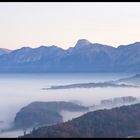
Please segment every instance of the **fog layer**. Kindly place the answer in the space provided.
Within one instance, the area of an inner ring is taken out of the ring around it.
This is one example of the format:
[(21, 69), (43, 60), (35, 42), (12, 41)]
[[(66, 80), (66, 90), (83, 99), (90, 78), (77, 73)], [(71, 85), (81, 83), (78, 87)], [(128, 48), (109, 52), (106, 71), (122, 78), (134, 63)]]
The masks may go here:
[[(115, 80), (131, 76), (132, 74), (1, 74), (0, 77), (0, 114), (1, 112), (0, 119), (0, 131), (9, 127), (13, 121), (17, 112), (24, 106), (25, 106), (34, 101), (76, 101), (74, 100), (81, 102), (81, 104), (87, 106), (91, 106), (95, 104), (98, 104), (101, 100), (111, 98), (117, 97), (128, 96), (140, 97), (140, 89), (138, 88), (95, 88), (86, 89), (82, 88), (57, 90), (42, 90), (42, 88), (47, 87), (49, 87), (53, 85), (61, 85), (77, 83), (101, 82), (111, 80)], [(70, 118), (78, 116), (82, 114), (83, 113), (71, 114), (71, 115), (67, 112), (60, 112), (64, 115), (64, 120), (67, 120), (69, 115), (71, 117)], [(14, 133), (16, 132), (11, 133), (11, 136), (9, 132), (7, 134), (5, 133), (0, 133), (0, 136), (5, 137), (19, 136), (17, 135), (20, 133)]]

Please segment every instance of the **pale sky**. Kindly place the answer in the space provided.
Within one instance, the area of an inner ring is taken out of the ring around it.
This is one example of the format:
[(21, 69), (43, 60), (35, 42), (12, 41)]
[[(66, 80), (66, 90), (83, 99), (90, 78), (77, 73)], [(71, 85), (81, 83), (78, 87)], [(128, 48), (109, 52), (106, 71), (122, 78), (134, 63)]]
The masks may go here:
[(30, 2), (19, 2), (15, 3), (1, 2), (0, 5), (0, 48), (16, 49), (21, 47), (28, 46), (34, 48), (38, 47), (42, 45), (56, 45), (65, 49), (74, 46), (79, 39), (87, 39), (93, 43), (99, 43), (109, 45), (116, 47), (122, 44), (124, 45), (136, 42), (140, 42), (140, 3), (136, 2), (132, 3), (132, 2), (121, 3), (117, 2), (101, 2), (97, 3), (93, 2), (46, 2)]

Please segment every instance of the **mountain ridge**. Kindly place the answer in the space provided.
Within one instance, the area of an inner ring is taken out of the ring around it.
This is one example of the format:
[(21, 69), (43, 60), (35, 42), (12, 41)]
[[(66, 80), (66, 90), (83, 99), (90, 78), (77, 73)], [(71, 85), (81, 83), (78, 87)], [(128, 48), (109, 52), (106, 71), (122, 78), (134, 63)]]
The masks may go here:
[(6, 54), (2, 55), (0, 55), (0, 72), (55, 72), (86, 72), (136, 72), (140, 71), (140, 42), (132, 43), (134, 44), (125, 45), (121, 45), (117, 48), (108, 45), (104, 45), (97, 43), (92, 43), (86, 39), (81, 39), (79, 40), (78, 40), (74, 47), (71, 47), (67, 49), (66, 50), (54, 45), (50, 46), (43, 46), (43, 45), (37, 48), (23, 47), (19, 49), (14, 50)]

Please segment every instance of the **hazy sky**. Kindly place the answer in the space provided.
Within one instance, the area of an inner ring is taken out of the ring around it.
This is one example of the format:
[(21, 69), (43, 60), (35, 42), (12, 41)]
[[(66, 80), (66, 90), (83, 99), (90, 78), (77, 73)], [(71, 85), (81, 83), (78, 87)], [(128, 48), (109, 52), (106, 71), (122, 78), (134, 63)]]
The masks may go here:
[(24, 3), (18, 2), (20, 3), (0, 3), (0, 48), (6, 48), (13, 49), (20, 48), (24, 46), (29, 46), (33, 48), (42, 45), (56, 45), (60, 47), (66, 48), (74, 46), (78, 39), (81, 39), (85, 38), (94, 43), (100, 43), (114, 46), (115, 47), (121, 44), (127, 44), (135, 42), (140, 40), (140, 3), (114, 3), (116, 2), (109, 3), (81, 2), (64, 2), (66, 3), (58, 2), (59, 3), (50, 2), (42, 3), (44, 2), (36, 3)]

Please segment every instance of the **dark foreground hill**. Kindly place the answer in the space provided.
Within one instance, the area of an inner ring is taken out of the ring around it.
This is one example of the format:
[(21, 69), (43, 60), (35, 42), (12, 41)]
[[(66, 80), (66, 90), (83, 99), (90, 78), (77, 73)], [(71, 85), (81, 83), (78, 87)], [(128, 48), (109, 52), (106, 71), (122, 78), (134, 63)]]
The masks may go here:
[(136, 104), (134, 105), (126, 106), (115, 108), (108, 110), (105, 109), (92, 112), (90, 112), (80, 117), (68, 122), (55, 125), (47, 127), (42, 127), (36, 130), (34, 130), (29, 134), (24, 136), (24, 137), (45, 138), (53, 138), (57, 137), (62, 138), (67, 137), (65, 138), (71, 137), (75, 137), (79, 138), (86, 137), (92, 138), (90, 137), (97, 137), (103, 138), (107, 137), (107, 138), (111, 137), (115, 138), (124, 137), (128, 137), (133, 136), (139, 133), (140, 133), (140, 104)]

